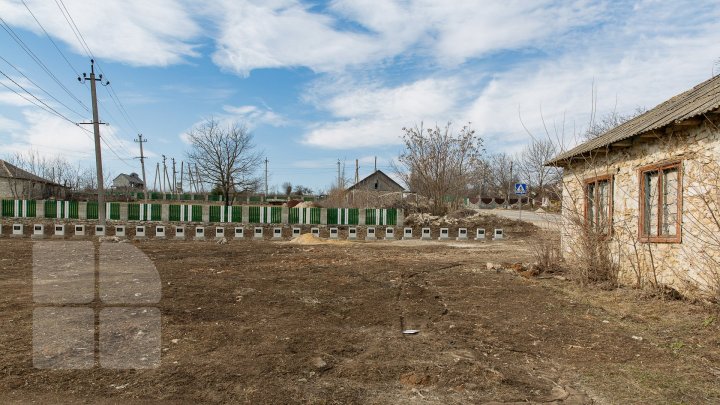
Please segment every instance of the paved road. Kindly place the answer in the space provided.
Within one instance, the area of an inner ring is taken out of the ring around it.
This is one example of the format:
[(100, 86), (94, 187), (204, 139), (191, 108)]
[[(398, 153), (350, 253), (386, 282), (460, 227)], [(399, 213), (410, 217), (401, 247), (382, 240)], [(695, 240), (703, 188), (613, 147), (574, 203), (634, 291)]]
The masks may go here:
[(499, 209), (479, 209), (480, 212), (486, 214), (492, 214), (513, 219), (521, 219), (525, 221), (530, 222), (540, 227), (548, 229), (559, 230), (561, 225), (561, 215), (550, 213), (539, 213), (532, 211), (526, 211)]

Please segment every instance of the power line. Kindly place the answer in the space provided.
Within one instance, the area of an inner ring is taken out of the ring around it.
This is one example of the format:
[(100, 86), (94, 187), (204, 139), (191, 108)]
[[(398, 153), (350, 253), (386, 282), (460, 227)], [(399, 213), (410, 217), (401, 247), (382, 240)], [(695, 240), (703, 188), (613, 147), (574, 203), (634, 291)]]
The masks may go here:
[(85, 52), (88, 58), (94, 59), (94, 57), (78, 28), (73, 19), (62, 0), (55, 0), (56, 5), (57, 5), (66, 21), (70, 27), (76, 38)]
[[(23, 87), (23, 86), (18, 83), (4, 72), (0, 69), (0, 74), (1, 74), (11, 81), (17, 86), (40, 103), (39, 104), (13, 89), (4, 83), (0, 82), (1, 86), (2, 85), (12, 92), (38, 107), (59, 117), (75, 125), (78, 125), (76, 123), (64, 115), (53, 108)], [(85, 130), (84, 128), (80, 127), (81, 129)]]
[(41, 29), (49, 40), (71, 69), (77, 76), (80, 76), (79, 71), (73, 66), (65, 55), (43, 26), (30, 9), (25, 0), (21, 0), (23, 4), (28, 11)]
[(59, 80), (52, 72), (42, 61), (29, 47), (6, 22), (1, 16), (0, 18), (0, 25), (17, 44), (40, 66), (42, 70), (52, 78), (67, 94), (87, 111), (89, 110), (78, 97), (77, 97), (64, 85)]
[[(0, 55), (0, 59), (2, 60), (11, 67), (26, 79), (33, 85), (58, 103), (70, 111), (81, 117), (84, 116), (62, 102), (47, 91), (31, 79), (26, 75), (19, 69), (14, 65), (6, 59)], [(27, 90), (23, 88), (23, 89), (30, 94)], [(19, 84), (18, 86), (22, 88)]]
[[(66, 6), (63, 0), (55, 0), (56, 5), (57, 5), (81, 46), (85, 51), (89, 58), (94, 60), (96, 59), (85, 39)], [(119, 97), (112, 86), (108, 86), (104, 86), (120, 113), (129, 125), (137, 132), (141, 132), (132, 120)], [(99, 63), (95, 63), (101, 75), (106, 75)]]

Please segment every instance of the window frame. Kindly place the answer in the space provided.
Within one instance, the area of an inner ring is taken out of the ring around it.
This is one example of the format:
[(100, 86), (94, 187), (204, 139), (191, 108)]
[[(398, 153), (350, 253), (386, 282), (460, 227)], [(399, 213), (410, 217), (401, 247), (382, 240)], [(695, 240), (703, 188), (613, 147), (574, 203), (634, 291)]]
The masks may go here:
[[(683, 173), (681, 160), (662, 162), (638, 168), (639, 190), (639, 212), (638, 233), (639, 241), (647, 243), (682, 243), (683, 193)], [(677, 211), (675, 223), (675, 235), (669, 236), (664, 236), (660, 233), (663, 220), (662, 214), (663, 200), (663, 185), (665, 173), (669, 169), (676, 169), (677, 173)], [(646, 194), (645, 183), (645, 175), (650, 172), (658, 172), (658, 194), (657, 201), (658, 211), (656, 227), (657, 236), (648, 235), (644, 233), (646, 222), (646, 212), (645, 198)]]
[(587, 179), (584, 180), (583, 188), (585, 205), (584, 210), (584, 219), (586, 227), (590, 225), (588, 214), (589, 208), (589, 185), (593, 184), (595, 188), (594, 201), (595, 212), (592, 224), (594, 229), (598, 230), (597, 224), (599, 223), (600, 213), (598, 209), (598, 184), (607, 180), (608, 186), (607, 217), (608, 220), (607, 229), (601, 234), (606, 237), (611, 237), (613, 233), (614, 189), (614, 180), (613, 175), (608, 174)]

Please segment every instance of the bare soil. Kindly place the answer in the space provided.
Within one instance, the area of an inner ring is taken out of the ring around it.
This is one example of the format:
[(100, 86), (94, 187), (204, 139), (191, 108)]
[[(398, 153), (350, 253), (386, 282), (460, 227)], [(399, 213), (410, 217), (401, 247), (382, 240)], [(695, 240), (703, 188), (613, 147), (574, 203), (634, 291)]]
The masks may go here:
[[(2, 238), (0, 249), (0, 403), (418, 403), (528, 403), (601, 404), (720, 403), (720, 330), (717, 310), (692, 303), (649, 298), (635, 291), (579, 289), (574, 283), (549, 277), (528, 279), (510, 271), (487, 270), (486, 262), (532, 262), (532, 241), (545, 235), (530, 235), (494, 242), (355, 242), (307, 244), (263, 241), (185, 242), (147, 240), (133, 243), (153, 260), (162, 280), (162, 362), (158, 368), (146, 370), (40, 370), (32, 366), (32, 243), (30, 239)], [(403, 335), (406, 329), (420, 330), (416, 335)]]

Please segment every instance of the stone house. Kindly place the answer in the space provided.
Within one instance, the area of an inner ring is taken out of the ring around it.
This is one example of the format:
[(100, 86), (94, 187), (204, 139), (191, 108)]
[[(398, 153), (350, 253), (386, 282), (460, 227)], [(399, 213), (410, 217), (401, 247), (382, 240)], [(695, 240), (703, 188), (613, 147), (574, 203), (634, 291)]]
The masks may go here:
[(48, 199), (52, 198), (57, 199), (65, 199), (68, 189), (66, 187), (35, 175), (17, 167), (3, 160), (0, 160), (0, 199)]
[(346, 195), (349, 203), (357, 205), (375, 205), (380, 206), (391, 205), (395, 202), (403, 200), (405, 188), (399, 184), (389, 176), (380, 170), (375, 170), (373, 173), (349, 187), (346, 191)]
[(128, 189), (135, 188), (142, 189), (144, 186), (144, 182), (139, 177), (137, 173), (125, 174), (124, 173), (117, 176), (113, 181), (113, 187), (120, 189)]
[(376, 171), (348, 188), (347, 191), (358, 190), (380, 192), (403, 192), (404, 188), (381, 170), (376, 170)]
[(671, 287), (687, 294), (720, 297), (720, 76), (715, 76), (691, 89), (673, 97), (641, 115), (556, 157), (547, 164), (563, 168), (563, 205), (562, 254), (569, 261), (588, 258), (590, 238), (601, 242), (620, 282), (638, 286), (646, 285)]

